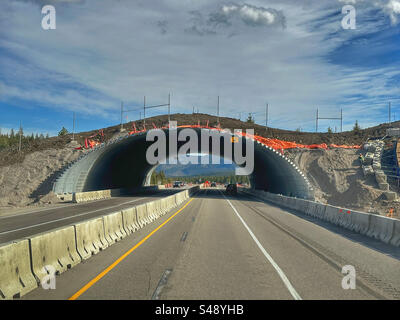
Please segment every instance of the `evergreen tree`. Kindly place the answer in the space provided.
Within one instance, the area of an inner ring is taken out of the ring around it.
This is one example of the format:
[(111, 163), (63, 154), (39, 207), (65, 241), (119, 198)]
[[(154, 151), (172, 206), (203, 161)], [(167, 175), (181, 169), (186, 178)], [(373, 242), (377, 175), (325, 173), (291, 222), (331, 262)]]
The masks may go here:
[(355, 133), (359, 133), (361, 129), (361, 128), (358, 123), (358, 121), (357, 119), (353, 128), (353, 132)]
[(254, 124), (254, 118), (250, 112), (246, 121), (248, 123)]
[(69, 133), (67, 129), (65, 127), (61, 127), (63, 128), (59, 131), (58, 136), (63, 136), (68, 134)]

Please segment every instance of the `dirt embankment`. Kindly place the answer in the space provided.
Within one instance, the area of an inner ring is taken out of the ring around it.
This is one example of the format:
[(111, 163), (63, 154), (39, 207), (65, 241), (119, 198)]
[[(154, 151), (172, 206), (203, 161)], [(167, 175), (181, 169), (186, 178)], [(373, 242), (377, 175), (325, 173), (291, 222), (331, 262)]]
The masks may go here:
[(25, 156), (23, 162), (12, 165), (0, 167), (0, 212), (11, 208), (52, 203), (55, 203), (59, 201), (55, 194), (52, 193), (52, 183), (58, 172), (64, 165), (74, 160), (79, 156), (81, 151), (75, 150), (72, 148), (65, 148), (61, 149), (51, 149), (31, 153)]
[[(0, 210), (10, 208), (58, 201), (56, 196), (51, 193), (52, 183), (60, 170), (64, 165), (78, 157), (80, 152), (67, 144), (71, 141), (72, 135), (36, 140), (22, 146), (22, 152), (18, 152), (16, 146), (0, 150)], [(399, 207), (397, 203), (389, 203), (383, 199), (382, 192), (377, 189), (373, 177), (365, 180), (357, 159), (359, 151), (353, 150), (337, 149), (339, 150), (291, 150), (285, 151), (299, 166), (313, 184), (315, 189), (316, 196), (319, 201), (335, 205), (367, 211), (385, 213), (389, 206)], [(307, 144), (333, 143), (338, 144), (360, 144), (370, 137), (384, 136), (389, 124), (384, 124), (356, 132), (330, 133), (317, 133), (297, 132), (270, 128), (245, 122), (232, 118), (220, 117), (220, 124), (222, 128), (236, 129), (254, 129), (256, 135)], [(217, 127), (217, 118), (211, 115), (203, 114), (172, 114), (171, 121), (177, 121), (179, 125), (202, 124)], [(168, 116), (164, 115), (146, 119), (146, 128), (167, 126)], [(103, 129), (105, 142), (119, 134), (120, 125)], [(86, 138), (98, 133), (97, 130), (75, 134), (75, 138), (82, 146)], [(135, 121), (136, 126), (139, 130), (143, 128), (143, 121)], [(129, 131), (132, 127), (132, 123), (124, 124), (124, 128)], [(400, 127), (400, 121), (390, 125), (392, 127)], [(400, 206), (397, 211), (400, 212)]]
[[(234, 118), (220, 117), (219, 119), (221, 128), (234, 129), (254, 129), (255, 134), (264, 137), (296, 142), (302, 144), (322, 144), (320, 143), (343, 145), (358, 145), (364, 142), (369, 138), (374, 137), (383, 137), (386, 133), (386, 129), (390, 127), (400, 127), (400, 121), (390, 124), (383, 124), (369, 128), (360, 130), (357, 132), (351, 131), (340, 133), (324, 133), (302, 132), (292, 131), (272, 128), (250, 123), (244, 122)], [(72, 139), (72, 135), (68, 134), (60, 137), (53, 137), (46, 139), (40, 139), (25, 143), (22, 147), (22, 151), (18, 153), (18, 146), (14, 146), (6, 149), (0, 150), (0, 167), (12, 165), (18, 163), (22, 163), (27, 155), (34, 152), (43, 151), (51, 149), (64, 149)], [(212, 115), (196, 113), (194, 114), (174, 114), (170, 115), (171, 121), (177, 121), (178, 125), (195, 125), (199, 123), (203, 126), (207, 124), (212, 127), (218, 126), (218, 118)], [(146, 119), (146, 128), (149, 129), (153, 128), (153, 124), (157, 127), (167, 126), (168, 122), (168, 115), (162, 115)], [(120, 124), (103, 129), (104, 136), (100, 139), (107, 141), (117, 135), (120, 130)], [(83, 145), (86, 138), (93, 136), (99, 133), (99, 129), (75, 134), (75, 139), (79, 144)], [(135, 121), (136, 128), (142, 131), (144, 122), (143, 120)], [(124, 124), (124, 128), (128, 131), (132, 130), (133, 126), (133, 122)]]
[(358, 159), (359, 151), (357, 150), (335, 149), (331, 150), (304, 150), (296, 149), (287, 151), (287, 156), (295, 162), (307, 177), (314, 188), (316, 200), (320, 202), (351, 209), (382, 214), (383, 215), (387, 214), (390, 207), (394, 207), (399, 217), (400, 207), (399, 202), (386, 201), (373, 176), (366, 178), (364, 176)]
[[(294, 161), (307, 176), (314, 188), (317, 201), (347, 208), (382, 214), (386, 214), (391, 206), (397, 208), (397, 217), (400, 210), (399, 203), (386, 201), (382, 195), (382, 191), (378, 190), (374, 177), (364, 178), (358, 159), (359, 151), (347, 149), (319, 150), (310, 150), (294, 149), (285, 151), (286, 155)], [(60, 168), (78, 157), (82, 153), (71, 146), (66, 148), (44, 150), (27, 154), (23, 162), (12, 165), (0, 167), (0, 214), (15, 208), (59, 203), (59, 199), (51, 191), (54, 178), (58, 176)]]

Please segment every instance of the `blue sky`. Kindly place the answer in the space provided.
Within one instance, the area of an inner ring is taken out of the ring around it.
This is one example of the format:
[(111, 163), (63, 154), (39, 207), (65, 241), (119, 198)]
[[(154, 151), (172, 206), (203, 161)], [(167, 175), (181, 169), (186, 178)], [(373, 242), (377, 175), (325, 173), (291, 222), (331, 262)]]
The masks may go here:
[[(255, 114), (256, 122), (263, 124), (266, 101), (270, 106), (269, 124), (274, 127), (311, 131), (315, 130), (315, 111), (319, 108), (321, 116), (336, 117), (343, 108), (345, 130), (350, 130), (357, 119), (363, 128), (387, 121), (387, 104), (392, 101), (393, 115), (400, 120), (400, 20), (400, 0), (258, 0), (254, 1), (176, 0), (129, 1), (91, 0), (1, 0), (0, 5), (0, 127), (4, 131), (18, 127), (21, 120), (25, 132), (56, 134), (62, 126), (72, 129), (72, 113), (76, 112), (78, 132), (119, 124), (121, 100), (129, 109), (141, 106), (145, 94), (149, 105), (167, 103), (168, 92), (172, 94), (172, 112), (191, 113), (193, 106), (201, 112), (215, 114), (217, 97), (221, 97), (220, 115), (244, 119), (249, 111)], [(56, 7), (57, 29), (44, 31), (41, 26), (41, 7), (50, 3)], [(342, 7), (349, 3), (356, 8), (357, 25), (355, 30), (344, 30), (341, 25)], [(339, 128), (339, 122), (320, 120), (320, 130), (325, 132), (328, 126)], [(140, 113), (136, 112), (128, 115), (128, 120), (139, 119)], [(153, 110), (148, 111), (149, 116), (163, 113), (167, 110)]]

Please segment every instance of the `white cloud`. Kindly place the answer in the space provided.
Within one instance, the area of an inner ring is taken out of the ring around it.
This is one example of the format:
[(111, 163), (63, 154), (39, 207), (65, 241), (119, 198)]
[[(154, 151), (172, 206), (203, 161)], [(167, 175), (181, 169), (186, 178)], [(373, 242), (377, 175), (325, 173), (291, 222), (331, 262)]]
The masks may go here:
[[(1, 0), (0, 9), (8, 26), (0, 35), (0, 47), (18, 58), (1, 57), (0, 63), (3, 73), (0, 83), (3, 101), (24, 100), (37, 102), (52, 106), (101, 116), (108, 119), (114, 116), (117, 122), (119, 101), (124, 100), (128, 106), (134, 102), (141, 104), (144, 94), (150, 104), (165, 103), (168, 93), (172, 92), (172, 112), (191, 112), (193, 106), (204, 112), (215, 114), (217, 94), (221, 96), (221, 115), (235, 117), (242, 113), (242, 120), (246, 112), (263, 112), (266, 101), (270, 103), (270, 119), (272, 125), (291, 129), (313, 127), (316, 106), (326, 112), (341, 105), (345, 106), (345, 118), (350, 120), (359, 114), (371, 109), (370, 105), (383, 103), (385, 96), (398, 95), (390, 84), (392, 77), (396, 76), (396, 66), (368, 70), (331, 63), (325, 57), (355, 36), (360, 38), (378, 30), (385, 21), (372, 22), (353, 33), (341, 30), (340, 3), (329, 1), (295, 1), (290, 0), (255, 1), (251, 4), (218, 2), (214, 0), (197, 1), (157, 0), (137, 2), (123, 1), (123, 7), (107, 1), (87, 0), (77, 5), (68, 5), (57, 10), (57, 29), (49, 32), (41, 30), (37, 6), (29, 2), (18, 2)], [(353, 101), (352, 95), (363, 96)], [(286, 28), (272, 26), (282, 26), (284, 21)], [(85, 96), (85, 90), (92, 93)], [(371, 119), (377, 118), (371, 112)]]
[(396, 0), (390, 0), (386, 6), (385, 8), (391, 19), (392, 24), (394, 24), (394, 25), (398, 23), (398, 19), (397, 15), (400, 14), (400, 1)]
[(246, 4), (241, 5), (224, 5), (222, 8), (222, 14), (229, 16), (239, 15), (243, 22), (254, 25), (271, 25), (275, 23), (281, 19), (280, 23), (284, 23), (283, 16), (281, 13), (276, 10), (272, 9), (268, 9), (261, 7), (257, 7)]

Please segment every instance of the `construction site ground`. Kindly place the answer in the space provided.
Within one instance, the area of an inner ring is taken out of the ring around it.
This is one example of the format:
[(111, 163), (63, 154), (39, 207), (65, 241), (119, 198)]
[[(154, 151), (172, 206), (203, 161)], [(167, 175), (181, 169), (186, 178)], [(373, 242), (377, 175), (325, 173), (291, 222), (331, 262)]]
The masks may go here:
[[(22, 152), (18, 153), (16, 147), (0, 150), (0, 215), (11, 210), (18, 212), (20, 207), (57, 205), (61, 201), (52, 191), (52, 184), (59, 171), (63, 166), (77, 158), (85, 150), (75, 150), (76, 145), (70, 143), (72, 138), (70, 134), (65, 136), (36, 140), (28, 145), (23, 145)], [(320, 202), (357, 210), (385, 215), (391, 207), (395, 207), (395, 216), (399, 217), (400, 203), (396, 201), (387, 201), (379, 190), (373, 177), (364, 178), (358, 157), (360, 151), (352, 149), (313, 150), (301, 149), (290, 149), (283, 152), (292, 159), (307, 176), (314, 188), (316, 200)], [(272, 138), (295, 142), (302, 144), (321, 144), (354, 145), (364, 143), (368, 138), (384, 136), (389, 125), (385, 124), (357, 132), (331, 133), (311, 133), (291, 131), (270, 128), (240, 121), (236, 119), (220, 117), (221, 128), (238, 129), (255, 129), (255, 134), (268, 138)], [(170, 119), (181, 125), (198, 124), (213, 126), (217, 126), (217, 118), (206, 114), (173, 114)], [(167, 115), (146, 119), (146, 125), (148, 129), (154, 126), (161, 127), (167, 124)], [(120, 135), (120, 125), (103, 129), (105, 141)], [(83, 147), (85, 139), (95, 134), (95, 130), (75, 134), (75, 140)], [(132, 123), (123, 124), (127, 133), (132, 129)], [(138, 121), (134, 123), (138, 129), (142, 129), (143, 121)], [(400, 123), (394, 123), (389, 127), (400, 127)]]
[(399, 217), (400, 209), (400, 202), (396, 201), (387, 201), (384, 196), (382, 190), (379, 190), (377, 183), (373, 175), (364, 177), (359, 158), (360, 150), (348, 149), (316, 150), (293, 149), (284, 151), (286, 155), (297, 164), (301, 171), (304, 172), (314, 189), (316, 201), (336, 206), (383, 215), (388, 214), (390, 208), (394, 208), (395, 217)]

